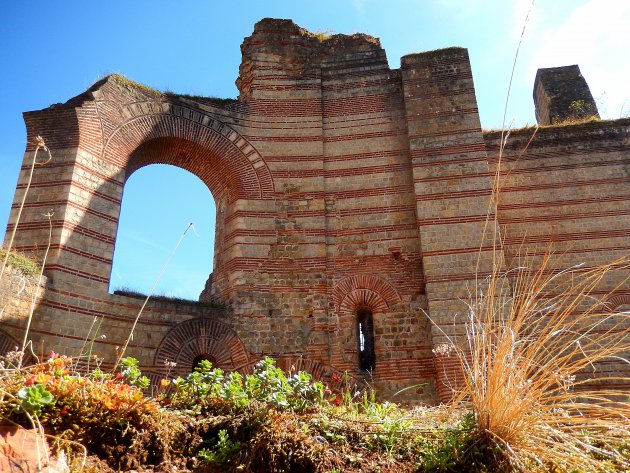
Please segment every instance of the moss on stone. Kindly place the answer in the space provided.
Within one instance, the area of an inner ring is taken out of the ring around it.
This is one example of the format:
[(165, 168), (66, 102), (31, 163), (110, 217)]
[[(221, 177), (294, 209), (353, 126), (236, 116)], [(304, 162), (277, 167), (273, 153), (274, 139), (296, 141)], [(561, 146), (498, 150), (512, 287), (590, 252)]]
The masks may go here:
[(163, 93), (164, 96), (175, 99), (185, 99), (194, 101), (199, 102), (209, 103), (220, 106), (227, 105), (232, 103), (237, 102), (237, 99), (230, 98), (208, 97), (199, 95), (175, 93), (170, 91), (167, 91)]
[[(40, 273), (41, 267), (35, 260), (21, 253), (10, 251), (8, 259), (8, 265), (26, 276), (34, 276)], [(0, 248), (0, 260), (3, 261), (7, 254), (7, 250), (3, 248)]]
[(210, 103), (220, 106), (228, 105), (237, 101), (237, 99), (229, 98), (209, 97), (198, 95), (177, 93), (170, 91), (161, 91), (150, 87), (141, 83), (132, 80), (118, 73), (115, 73), (107, 76), (117, 84), (129, 90), (139, 90), (170, 99), (186, 99), (198, 102)]
[(164, 94), (160, 91), (140, 83), (132, 80), (118, 73), (114, 73), (109, 76), (111, 79), (119, 85), (128, 89), (140, 89), (147, 92), (160, 95)]
[[(187, 299), (159, 294), (155, 294), (150, 297), (150, 300), (157, 302), (161, 302), (179, 304), (183, 304), (222, 309), (226, 307), (224, 303), (215, 300), (207, 301), (203, 301)], [(114, 295), (118, 295), (128, 297), (139, 299), (146, 299), (148, 295), (139, 291), (128, 288), (119, 288), (114, 291)]]

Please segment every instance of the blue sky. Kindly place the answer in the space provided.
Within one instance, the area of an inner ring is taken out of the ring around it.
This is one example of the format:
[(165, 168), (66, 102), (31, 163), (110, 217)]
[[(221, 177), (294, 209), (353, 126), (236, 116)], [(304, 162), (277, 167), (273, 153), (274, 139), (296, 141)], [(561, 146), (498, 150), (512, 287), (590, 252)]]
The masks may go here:
[[(206, 96), (237, 97), (235, 82), (241, 57), (239, 48), (243, 38), (251, 34), (254, 23), (265, 17), (287, 18), (312, 31), (332, 29), (336, 33), (364, 32), (380, 38), (392, 68), (399, 68), (401, 55), (456, 45), (469, 48), (483, 128), (501, 128), (505, 97), (514, 55), (531, 0), (388, 0), (248, 1), (219, 2), (146, 0), (97, 2), (66, 0), (60, 2), (5, 0), (0, 3), (0, 198), (0, 225), (4, 230), (25, 145), (25, 131), (21, 112), (40, 109), (76, 96), (105, 74), (117, 72), (158, 89)], [(187, 172), (166, 166), (149, 166), (132, 175), (125, 188), (111, 284), (147, 291), (169, 253), (190, 220), (198, 231), (187, 235), (161, 281), (157, 292), (196, 299), (212, 267), (214, 212), (212, 197), (201, 181)], [(517, 127), (535, 122), (531, 95), (536, 68), (578, 63), (606, 119), (630, 115), (630, 61), (626, 60), (630, 43), (630, 2), (626, 0), (537, 0), (520, 51), (506, 122)]]

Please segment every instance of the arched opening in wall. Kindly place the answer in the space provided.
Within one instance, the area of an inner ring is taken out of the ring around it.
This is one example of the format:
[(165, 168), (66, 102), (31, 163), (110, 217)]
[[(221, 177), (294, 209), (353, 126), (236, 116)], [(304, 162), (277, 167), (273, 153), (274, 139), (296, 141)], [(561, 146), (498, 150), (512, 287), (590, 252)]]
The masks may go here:
[(217, 361), (215, 357), (209, 354), (204, 354), (199, 355), (195, 357), (192, 363), (191, 372), (194, 372), (200, 365), (202, 361), (209, 361), (212, 365), (213, 369), (214, 368), (218, 366)]
[(357, 310), (357, 335), (358, 343), (359, 365), (359, 369), (363, 371), (372, 371), (375, 369), (376, 355), (375, 357), (374, 336), (373, 315), (372, 311), (366, 308), (361, 308)]
[(195, 229), (188, 232), (175, 252), (161, 277), (154, 294), (176, 299), (197, 300), (213, 269), (214, 240), (216, 213), (215, 201), (206, 184), (193, 174), (176, 166), (161, 164), (153, 164), (137, 169), (126, 181), (122, 200), (109, 287), (110, 293), (133, 295), (148, 294), (162, 267), (191, 221)]

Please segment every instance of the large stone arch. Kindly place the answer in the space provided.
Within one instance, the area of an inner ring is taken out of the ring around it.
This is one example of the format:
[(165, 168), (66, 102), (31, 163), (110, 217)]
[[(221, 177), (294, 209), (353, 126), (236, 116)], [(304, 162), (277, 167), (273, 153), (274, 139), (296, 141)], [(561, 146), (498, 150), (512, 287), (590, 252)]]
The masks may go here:
[[(49, 280), (40, 312), (50, 314), (48, 321), (36, 316), (31, 331), (34, 338), (44, 339), (63, 353), (77, 354), (91, 331), (95, 318), (103, 319), (101, 331), (107, 338), (95, 340), (95, 350), (109, 359), (115, 358), (115, 347), (123, 345), (142, 301), (108, 293), (124, 187), (130, 175), (141, 167), (153, 164), (169, 164), (191, 172), (207, 185), (217, 203), (217, 217), (212, 288), (219, 288), (211, 295), (227, 302), (241, 280), (233, 276), (249, 271), (259, 248), (250, 242), (258, 236), (245, 219), (235, 216), (244, 209), (264, 212), (275, 209), (274, 188), (271, 172), (259, 152), (238, 130), (239, 114), (207, 104), (186, 104), (186, 99), (150, 92), (109, 77), (66, 104), (33, 113), (26, 119), (29, 138), (43, 135), (54, 159), (49, 168), (37, 175), (20, 226), (15, 246), (24, 252), (46, 248), (49, 222), (41, 217), (41, 208), (54, 208), (51, 244), (45, 270)], [(150, 300), (129, 345), (129, 355), (139, 358), (142, 365), (152, 372), (158, 372), (162, 365), (154, 365), (157, 345), (173, 325), (206, 312), (204, 308), (183, 304), (171, 307)], [(216, 332), (202, 324), (197, 332), (188, 332), (188, 340), (180, 345), (179, 357), (197, 351), (217, 353), (216, 358), (228, 369), (237, 369), (249, 361), (243, 344), (233, 330), (226, 336), (230, 347), (240, 347), (240, 355), (222, 353)], [(229, 308), (216, 315), (226, 321)], [(248, 239), (239, 237), (244, 232), (248, 233)], [(267, 218), (262, 225), (272, 225)]]
[(257, 151), (248, 141), (233, 129), (215, 117), (196, 109), (164, 102), (154, 101), (129, 104), (121, 107), (121, 113), (130, 118), (115, 130), (105, 139), (101, 159), (124, 168), (126, 178), (137, 169), (148, 164), (171, 164), (190, 171), (204, 181), (216, 197), (226, 195), (230, 201), (240, 198), (253, 199), (270, 198), (274, 190), (271, 174), (266, 164)]

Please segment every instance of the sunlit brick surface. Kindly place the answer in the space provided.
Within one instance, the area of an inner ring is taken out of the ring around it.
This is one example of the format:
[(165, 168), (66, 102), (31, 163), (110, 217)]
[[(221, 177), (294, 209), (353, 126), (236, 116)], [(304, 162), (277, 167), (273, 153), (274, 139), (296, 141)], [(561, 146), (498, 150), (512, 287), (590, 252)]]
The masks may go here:
[[(77, 355), (102, 319), (93, 351), (111, 362), (127, 337), (142, 300), (107, 293), (123, 188), (129, 175), (142, 166), (163, 162), (192, 172), (209, 186), (217, 205), (214, 271), (200, 299), (218, 299), (228, 306), (222, 309), (163, 302), (149, 302), (128, 349), (155, 378), (167, 371), (166, 362), (179, 362), (176, 372), (184, 372), (198, 355), (209, 355), (222, 367), (247, 372), (262, 355), (276, 356), (284, 368), (307, 368), (332, 385), (338, 385), (341, 372), (348, 371), (354, 380), (372, 382), (384, 397), (415, 384), (395, 399), (434, 403), (448, 398), (459, 378), (454, 358), (436, 357), (431, 350), (451, 335), (462, 334), (467, 299), (478, 275), (489, 272), (493, 259), (488, 237), (494, 229), (486, 224), (497, 159), (499, 134), (481, 132), (468, 51), (455, 48), (405, 56), (399, 70), (391, 70), (378, 40), (365, 35), (337, 36), (322, 41), (287, 20), (262, 20), (242, 45), (238, 102), (165, 95), (111, 75), (65, 104), (25, 114), (29, 143), (40, 134), (54, 153), (54, 162), (36, 171), (16, 237), (16, 249), (40, 253), (47, 245), (48, 221), (41, 214), (53, 207), (53, 237), (46, 272), (48, 280), (31, 332), (35, 345)], [(518, 157), (532, 132), (513, 133), (504, 160), (506, 176), (498, 213), (510, 260), (522, 243), (539, 252), (550, 240), (560, 244), (565, 262), (594, 265), (627, 251), (630, 234), (628, 120), (541, 130), (523, 157)], [(373, 312), (376, 365), (372, 374), (358, 371), (357, 311), (361, 308)], [(8, 230), (12, 230), (34, 147), (27, 147)], [(8, 332), (19, 333), (23, 320), (13, 316), (2, 322)], [(627, 297), (630, 291), (628, 284), (616, 288), (616, 297)]]

